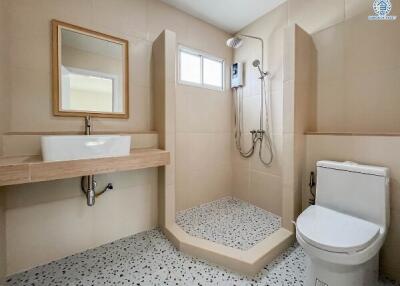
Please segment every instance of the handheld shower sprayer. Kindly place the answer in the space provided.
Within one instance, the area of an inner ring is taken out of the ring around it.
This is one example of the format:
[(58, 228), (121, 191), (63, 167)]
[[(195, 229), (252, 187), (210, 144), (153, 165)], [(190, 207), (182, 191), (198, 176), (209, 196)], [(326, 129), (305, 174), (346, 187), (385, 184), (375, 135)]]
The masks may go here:
[[(260, 73), (260, 89), (261, 93), (260, 100), (259, 127), (255, 130), (251, 130), (251, 145), (249, 149), (244, 149), (242, 144), (243, 124), (243, 89), (242, 85), (238, 85), (234, 86), (234, 98), (233, 102), (235, 111), (234, 115), (235, 129), (235, 141), (236, 147), (239, 151), (240, 155), (245, 158), (248, 158), (252, 156), (256, 150), (256, 146), (259, 142), (259, 160), (267, 167), (271, 165), (274, 159), (273, 144), (269, 128), (269, 100), (271, 84), (270, 82), (271, 74), (263, 71), (264, 65), (264, 42), (262, 38), (250, 35), (240, 34), (236, 34), (235, 36), (227, 40), (226, 45), (229, 47), (236, 49), (243, 45), (244, 38), (248, 38), (256, 40), (261, 44), (261, 60), (255, 59), (252, 64)], [(265, 149), (266, 147), (269, 153), (269, 158), (265, 158)]]
[(252, 65), (257, 68), (258, 68), (259, 71), (261, 76), (260, 79), (263, 78), (264, 78), (269, 75), (269, 72), (265, 72), (261, 69), (260, 65), (260, 63), (261, 65), (260, 60), (257, 59), (253, 61)]

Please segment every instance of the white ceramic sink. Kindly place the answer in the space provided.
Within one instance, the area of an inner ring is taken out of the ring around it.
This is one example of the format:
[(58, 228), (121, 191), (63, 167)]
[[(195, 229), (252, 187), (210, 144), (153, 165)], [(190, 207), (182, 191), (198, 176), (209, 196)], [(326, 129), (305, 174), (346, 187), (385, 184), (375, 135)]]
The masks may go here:
[(42, 156), (44, 161), (62, 161), (97, 158), (126, 156), (130, 154), (130, 144), (131, 138), (130, 136), (116, 135), (89, 135), (91, 136), (80, 135), (72, 136), (41, 136), (41, 142)]

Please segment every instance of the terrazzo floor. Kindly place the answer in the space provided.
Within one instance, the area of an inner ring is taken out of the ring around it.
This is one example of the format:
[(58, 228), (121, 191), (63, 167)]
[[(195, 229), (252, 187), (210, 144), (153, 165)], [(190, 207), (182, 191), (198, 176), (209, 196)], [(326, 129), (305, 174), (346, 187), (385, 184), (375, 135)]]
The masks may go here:
[(251, 204), (232, 197), (227, 197), (184, 211), (178, 212), (176, 216), (176, 223), (189, 234), (193, 236), (205, 239), (221, 244), (243, 250), (247, 250), (276, 231), (281, 227), (281, 218), (276, 215), (255, 206)]
[[(55, 286), (67, 285), (71, 286), (108, 285), (241, 285), (298, 286), (303, 285), (304, 273), (306, 268), (305, 255), (301, 247), (295, 244), (268, 265), (256, 277), (246, 277), (199, 259), (188, 256), (177, 250), (173, 246), (159, 230), (155, 229), (128, 237), (100, 247), (53, 262), (7, 278), (6, 285)], [(399, 286), (399, 284), (386, 280), (380, 282), (379, 286)]]

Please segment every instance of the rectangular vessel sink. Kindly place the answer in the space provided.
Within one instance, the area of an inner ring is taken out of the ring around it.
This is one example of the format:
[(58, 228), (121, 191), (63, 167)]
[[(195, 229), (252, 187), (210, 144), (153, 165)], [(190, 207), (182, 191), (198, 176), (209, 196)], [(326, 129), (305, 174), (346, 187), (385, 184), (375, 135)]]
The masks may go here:
[(97, 158), (127, 156), (130, 154), (130, 146), (131, 138), (130, 136), (116, 135), (79, 135), (73, 136), (41, 136), (41, 145), (43, 161), (62, 161)]

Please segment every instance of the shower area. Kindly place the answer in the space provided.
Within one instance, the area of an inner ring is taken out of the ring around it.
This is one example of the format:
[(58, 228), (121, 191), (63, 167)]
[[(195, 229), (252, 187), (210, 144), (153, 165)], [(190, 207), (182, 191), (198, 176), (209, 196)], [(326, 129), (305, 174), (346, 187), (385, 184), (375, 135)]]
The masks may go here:
[[(246, 251), (281, 228), (281, 210), (278, 206), (282, 204), (280, 195), (279, 186), (271, 184), (270, 180), (280, 180), (272, 170), (278, 165), (278, 156), (275, 157), (276, 147), (271, 128), (271, 92), (272, 74), (265, 69), (265, 44), (262, 38), (245, 34), (238, 34), (226, 40), (226, 47), (232, 49), (233, 63), (226, 65), (226, 89), (230, 110), (224, 114), (230, 117), (231, 125), (230, 136), (230, 145), (226, 144), (230, 152), (227, 162), (231, 162), (231, 176), (224, 194), (211, 201), (200, 201), (200, 205), (191, 206), (187, 209), (179, 210), (176, 216), (176, 223), (185, 231), (192, 236), (215, 242), (230, 247)], [(215, 152), (212, 157), (220, 157), (221, 153)], [(207, 168), (214, 168), (218, 172), (218, 167), (211, 165)], [(204, 153), (199, 155), (207, 156), (207, 149)]]
[[(175, 32), (165, 31), (153, 44), (153, 63), (154, 79), (159, 82), (155, 86), (155, 125), (160, 134), (160, 147), (171, 152), (171, 165), (164, 168), (159, 173), (159, 223), (164, 232), (177, 248), (191, 255), (200, 257), (240, 272), (254, 274), (294, 242), (294, 229), (293, 222), (301, 210), (301, 166), (304, 155), (305, 138), (304, 131), (312, 130), (315, 88), (314, 72), (315, 52), (311, 37), (297, 26), (282, 22), (281, 26), (270, 30), (260, 29), (260, 25), (251, 25), (236, 35), (226, 35), (225, 40), (217, 43), (199, 43), (205, 46), (195, 48), (224, 59), (225, 69), (225, 89), (220, 91), (188, 86), (176, 82), (178, 45)], [(231, 68), (234, 63), (241, 65), (243, 76), (243, 83), (231, 86)]]

